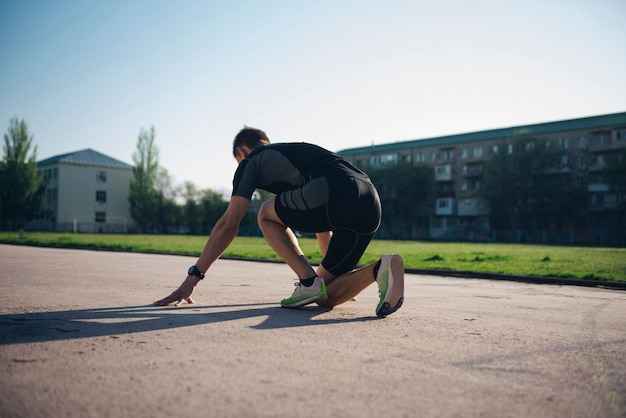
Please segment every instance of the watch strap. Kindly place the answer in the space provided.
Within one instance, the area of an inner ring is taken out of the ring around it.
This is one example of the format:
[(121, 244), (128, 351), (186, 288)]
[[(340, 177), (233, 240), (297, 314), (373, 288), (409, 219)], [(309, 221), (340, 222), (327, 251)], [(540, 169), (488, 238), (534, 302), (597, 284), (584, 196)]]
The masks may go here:
[(203, 274), (195, 265), (193, 266), (191, 266), (188, 270), (188, 274), (197, 277), (202, 280), (205, 276), (204, 272)]

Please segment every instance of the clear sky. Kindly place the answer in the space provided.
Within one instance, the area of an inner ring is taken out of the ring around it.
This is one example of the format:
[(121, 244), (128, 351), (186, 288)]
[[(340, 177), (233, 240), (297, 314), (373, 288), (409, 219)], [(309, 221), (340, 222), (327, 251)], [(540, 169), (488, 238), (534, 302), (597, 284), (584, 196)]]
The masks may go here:
[(178, 182), (191, 181), (201, 188), (210, 188), (228, 193), (236, 164), (231, 153), (232, 138), (245, 123), (265, 130), (272, 141), (311, 141), (335, 151), (355, 147), (626, 111), (626, 0), (458, 0), (301, 0), (202, 0), (0, 0), (0, 129), (5, 134), (11, 117), (25, 119), (35, 140), (38, 160), (88, 147), (130, 164), (140, 130), (154, 125), (161, 163)]

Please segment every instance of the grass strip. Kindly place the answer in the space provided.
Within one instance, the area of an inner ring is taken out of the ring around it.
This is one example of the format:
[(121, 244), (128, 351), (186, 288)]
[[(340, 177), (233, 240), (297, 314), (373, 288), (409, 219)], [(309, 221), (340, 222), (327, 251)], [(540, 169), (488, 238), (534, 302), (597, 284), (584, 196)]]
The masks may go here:
[[(580, 279), (613, 282), (626, 282), (626, 248), (587, 247), (506, 244), (373, 240), (361, 260), (361, 265), (373, 262), (384, 253), (397, 253), (403, 255), (407, 269), (480, 272), (520, 276), (529, 276)], [(197, 256), (204, 247), (206, 236), (171, 235), (81, 234), (61, 233), (25, 233), (21, 236), (16, 232), (0, 232), (0, 243), (67, 248), (75, 248), (135, 252), (143, 252)], [(225, 252), (224, 257), (232, 258), (262, 260), (281, 260), (261, 237), (237, 237)], [(309, 260), (313, 263), (319, 263), (323, 257), (314, 238), (299, 238), (300, 245)]]

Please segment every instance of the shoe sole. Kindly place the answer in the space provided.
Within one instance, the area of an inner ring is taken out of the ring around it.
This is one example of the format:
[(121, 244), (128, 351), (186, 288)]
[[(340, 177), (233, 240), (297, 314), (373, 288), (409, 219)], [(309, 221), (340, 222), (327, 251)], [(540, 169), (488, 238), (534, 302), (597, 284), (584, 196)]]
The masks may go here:
[(294, 303), (286, 305), (281, 300), (281, 307), (288, 308), (297, 308), (309, 304), (318, 300), (322, 300), (327, 298), (327, 293), (325, 284), (323, 280), (321, 280), (322, 285), (319, 293), (318, 294)]
[(402, 259), (396, 256), (392, 256), (389, 267), (388, 290), (383, 303), (376, 313), (378, 317), (385, 317), (397, 311), (402, 306), (404, 298), (404, 267)]
[(281, 307), (288, 308), (297, 308), (311, 303), (316, 301), (326, 299), (327, 297), (326, 293), (325, 295), (317, 295), (289, 305), (286, 305), (281, 303)]

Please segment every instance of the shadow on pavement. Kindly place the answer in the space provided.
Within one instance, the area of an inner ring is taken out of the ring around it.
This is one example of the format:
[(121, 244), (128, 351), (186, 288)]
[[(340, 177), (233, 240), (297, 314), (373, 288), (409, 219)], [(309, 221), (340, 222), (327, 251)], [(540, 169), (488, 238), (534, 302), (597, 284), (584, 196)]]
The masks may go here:
[[(203, 325), (243, 319), (259, 318), (263, 321), (250, 327), (259, 330), (324, 325), (340, 323), (378, 320), (376, 316), (318, 319), (314, 317), (330, 311), (326, 308), (310, 307), (295, 309), (284, 309), (273, 304), (257, 303), (251, 304), (199, 306), (191, 305), (176, 307), (134, 306), (11, 314), (0, 315), (0, 345), (64, 340), (163, 330)], [(206, 312), (213, 309), (216, 311)]]

